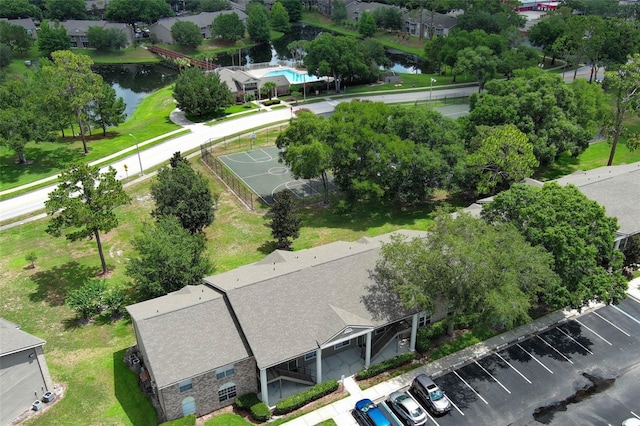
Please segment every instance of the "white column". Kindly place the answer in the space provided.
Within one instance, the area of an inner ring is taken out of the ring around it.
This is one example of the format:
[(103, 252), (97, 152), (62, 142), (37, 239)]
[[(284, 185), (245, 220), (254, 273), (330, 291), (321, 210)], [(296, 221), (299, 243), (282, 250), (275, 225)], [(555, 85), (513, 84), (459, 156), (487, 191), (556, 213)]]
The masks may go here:
[(266, 369), (260, 369), (261, 394), (261, 398), (264, 403), (268, 406), (269, 406), (268, 397), (268, 389), (267, 378)]
[(322, 381), (322, 350), (323, 349), (320, 348), (316, 349), (316, 383), (321, 383)]
[(364, 367), (367, 368), (370, 366), (371, 360), (371, 349), (372, 343), (371, 345), (372, 335), (372, 331), (369, 331), (366, 335), (366, 346), (365, 359), (365, 363)]
[(614, 241), (614, 249), (619, 249), (620, 247), (620, 242), (621, 240), (619, 239)]
[(410, 351), (415, 351), (416, 344), (416, 340), (418, 324), (418, 315), (417, 313), (412, 316), (411, 336), (410, 337)]

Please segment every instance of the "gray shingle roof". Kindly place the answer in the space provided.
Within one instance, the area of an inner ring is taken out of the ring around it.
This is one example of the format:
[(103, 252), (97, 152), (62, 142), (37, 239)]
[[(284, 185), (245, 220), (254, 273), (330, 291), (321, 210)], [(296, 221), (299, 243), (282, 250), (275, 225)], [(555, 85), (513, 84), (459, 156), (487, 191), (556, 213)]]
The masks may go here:
[(19, 326), (7, 320), (0, 318), (0, 356), (3, 356), (40, 346), (44, 345), (46, 341), (20, 330)]
[(127, 309), (136, 325), (138, 336), (142, 341), (147, 355), (146, 362), (158, 387), (162, 388), (246, 358), (250, 355), (222, 294), (204, 285), (186, 287), (176, 292), (154, 299), (128, 306)]
[(607, 215), (617, 217), (620, 228), (618, 233), (625, 236), (632, 235), (640, 232), (640, 162), (630, 164), (597, 168), (586, 172), (580, 171), (556, 180), (558, 184), (563, 185), (572, 184), (578, 187), (588, 198), (597, 202), (605, 207)]
[(246, 21), (247, 16), (243, 11), (236, 9), (231, 10), (226, 10), (214, 12), (202, 12), (196, 15), (183, 15), (175, 17), (166, 18), (158, 20), (154, 25), (158, 25), (170, 30), (173, 24), (178, 21), (184, 21), (191, 22), (197, 25), (201, 28), (211, 26), (216, 17), (220, 15), (232, 13), (236, 13), (242, 22)]
[[(390, 233), (376, 238), (364, 238), (356, 242), (337, 242), (314, 248), (291, 253), (277, 252), (268, 256), (272, 263), (262, 261), (220, 274), (205, 278), (205, 282), (226, 292), (231, 304), (254, 355), (259, 368), (265, 368), (311, 351), (330, 340), (339, 332), (349, 326), (373, 327), (385, 324), (394, 319), (375, 320), (373, 313), (369, 312), (362, 302), (362, 297), (367, 295), (367, 286), (371, 284), (370, 272), (375, 266), (382, 243), (390, 240)], [(427, 236), (425, 232), (412, 231), (401, 231), (410, 238)], [(408, 312), (398, 312), (396, 320), (405, 317)]]

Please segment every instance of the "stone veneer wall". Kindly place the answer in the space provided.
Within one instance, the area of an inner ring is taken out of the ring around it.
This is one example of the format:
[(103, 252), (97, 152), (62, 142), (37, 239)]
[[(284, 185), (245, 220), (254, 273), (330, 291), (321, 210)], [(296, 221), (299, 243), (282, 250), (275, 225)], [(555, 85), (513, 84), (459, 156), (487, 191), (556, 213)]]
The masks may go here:
[(178, 384), (161, 389), (160, 392), (167, 421), (183, 417), (182, 401), (191, 395), (195, 400), (196, 408), (196, 416), (202, 416), (216, 410), (229, 405), (235, 402), (235, 398), (220, 402), (218, 398), (218, 390), (225, 383), (232, 382), (236, 385), (237, 397), (249, 393), (257, 393), (257, 387), (258, 379), (256, 375), (256, 365), (254, 357), (250, 357), (234, 364), (234, 375), (220, 380), (216, 380), (216, 370), (211, 371), (199, 376), (192, 378), (192, 389), (181, 393)]

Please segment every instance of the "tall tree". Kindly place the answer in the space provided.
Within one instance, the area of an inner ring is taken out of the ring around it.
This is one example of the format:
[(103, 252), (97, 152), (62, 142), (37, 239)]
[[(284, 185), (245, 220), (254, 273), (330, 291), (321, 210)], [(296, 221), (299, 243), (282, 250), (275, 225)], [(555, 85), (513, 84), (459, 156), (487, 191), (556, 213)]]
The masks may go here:
[(296, 207), (294, 195), (291, 190), (287, 189), (278, 193), (273, 197), (274, 203), (270, 208), (272, 219), (270, 223), (272, 236), (277, 240), (277, 248), (283, 250), (292, 250), (293, 240), (298, 238), (302, 222)]
[(57, 20), (53, 25), (53, 27), (49, 21), (43, 21), (38, 32), (37, 46), (39, 51), (45, 56), (50, 57), (52, 53), (56, 51), (67, 50), (71, 48), (71, 43), (70, 38), (65, 29)]
[(512, 226), (493, 226), (464, 213), (454, 218), (448, 215), (439, 216), (426, 238), (416, 238), (408, 242), (401, 237), (393, 237), (390, 243), (383, 245), (380, 257), (373, 272), (374, 284), (369, 287), (369, 294), (362, 301), (377, 317), (384, 318), (401, 304), (413, 311), (420, 309), (432, 312), (438, 307), (448, 306), (450, 314), (447, 318), (450, 334), (462, 316), (476, 324), (481, 323), (508, 329), (530, 320), (529, 312), (539, 303), (538, 295), (557, 286), (557, 277), (552, 270), (553, 259), (544, 249), (530, 246)]
[(200, 45), (203, 39), (199, 26), (192, 22), (186, 21), (176, 21), (171, 28), (171, 34), (176, 43), (186, 48), (195, 49)]
[(270, 32), (269, 17), (267, 10), (261, 3), (250, 3), (247, 7), (247, 23), (246, 25), (248, 34), (250, 39), (255, 42), (266, 42), (270, 40), (271, 36)]
[(105, 13), (106, 19), (112, 22), (125, 22), (131, 24), (140, 21), (145, 22), (150, 24), (155, 22), (160, 18), (165, 17), (169, 17), (174, 15), (169, 4), (164, 0), (111, 0), (107, 3)]
[(0, 22), (0, 43), (9, 46), (12, 51), (24, 53), (33, 45), (33, 37), (29, 34), (28, 34), (26, 29), (18, 25), (13, 25), (6, 21), (2, 20)]
[[(611, 147), (607, 165), (612, 166), (614, 158), (619, 139), (624, 129), (624, 122), (629, 113), (638, 114), (640, 111), (640, 54), (636, 54), (630, 57), (626, 64), (622, 65), (616, 70), (606, 71), (604, 83), (606, 88), (613, 93), (615, 102), (615, 107), (607, 125), (606, 131), (610, 139)], [(639, 146), (638, 142), (640, 139), (636, 134), (627, 140), (628, 147), (632, 150), (636, 150)]]
[(287, 165), (290, 169), (295, 179), (309, 179), (320, 178), (323, 188), (325, 205), (329, 201), (328, 196), (329, 185), (328, 172), (331, 165), (331, 150), (326, 141), (328, 134), (328, 122), (323, 117), (307, 111), (300, 111), (287, 129), (278, 136), (276, 144), (279, 149), (279, 161)]
[(276, 1), (273, 5), (270, 12), (271, 18), (270, 22), (271, 24), (271, 28), (277, 31), (283, 32), (287, 32), (291, 29), (290, 19), (287, 10), (280, 1)]
[(290, 22), (295, 22), (299, 21), (302, 17), (302, 2), (299, 0), (278, 0), (285, 8), (287, 10)]
[(95, 73), (91, 69), (93, 62), (89, 56), (76, 54), (70, 51), (56, 51), (51, 54), (52, 62), (43, 66), (39, 72), (41, 79), (48, 84), (48, 94), (54, 98), (64, 99), (67, 110), (72, 113), (79, 128), (85, 155), (89, 152), (86, 139), (87, 123), (88, 119), (86, 113), (87, 107), (94, 99), (94, 95), (102, 90), (103, 81), (101, 76)]
[(480, 128), (478, 138), (480, 142), (480, 147), (467, 158), (467, 165), (476, 171), (478, 177), (476, 189), (480, 194), (491, 194), (506, 187), (512, 183), (521, 181), (531, 176), (539, 164), (533, 152), (533, 145), (529, 142), (528, 137), (513, 125)]
[(457, 72), (463, 74), (467, 73), (473, 75), (478, 83), (479, 87), (478, 91), (482, 91), (487, 81), (495, 77), (497, 69), (498, 61), (492, 50), (485, 46), (479, 46), (475, 48), (466, 48), (459, 52), (455, 67)]
[(372, 13), (365, 10), (360, 17), (358, 21), (358, 31), (363, 37), (367, 38), (371, 37), (375, 34), (376, 30), (376, 21)]
[(71, 241), (95, 238), (99, 252), (102, 268), (102, 274), (106, 274), (108, 270), (99, 233), (106, 233), (118, 226), (119, 221), (114, 211), (116, 207), (129, 203), (130, 199), (122, 187), (121, 182), (116, 179), (116, 170), (110, 166), (107, 172), (100, 173), (99, 168), (82, 163), (78, 163), (61, 172), (59, 186), (49, 194), (49, 198), (45, 203), (45, 209), (48, 215), (52, 217), (45, 232), (57, 237), (64, 233), (67, 239)]
[(335, 0), (331, 2), (331, 20), (335, 23), (341, 23), (347, 19), (348, 17), (346, 6), (345, 2), (341, 0)]
[(126, 274), (133, 279), (133, 290), (138, 301), (155, 298), (180, 289), (188, 285), (198, 285), (204, 276), (213, 271), (213, 266), (207, 256), (204, 235), (198, 233), (192, 234), (182, 227), (175, 217), (166, 217), (153, 224), (149, 224), (146, 231), (132, 240), (132, 244), (138, 255), (131, 258), (126, 267)]
[(123, 123), (126, 119), (126, 112), (125, 114), (126, 105), (123, 98), (116, 96), (116, 91), (107, 83), (103, 82), (101, 90), (95, 93), (93, 99), (89, 104), (86, 113), (91, 123), (102, 129), (104, 135), (106, 136), (107, 127), (116, 126)]
[(623, 255), (614, 246), (615, 233), (618, 227), (616, 218), (606, 216), (605, 209), (596, 202), (588, 199), (579, 189), (571, 185), (562, 187), (555, 183), (545, 184), (542, 188), (519, 184), (513, 185), (510, 189), (495, 196), (494, 201), (485, 206), (481, 216), (491, 223), (512, 223), (530, 244), (537, 246), (542, 246), (553, 255), (555, 271), (561, 279), (561, 285), (554, 293), (550, 301), (557, 309), (568, 306), (579, 308), (594, 300), (615, 303), (626, 296), (627, 283), (621, 273)]
[(47, 0), (46, 3), (47, 14), (49, 19), (64, 21), (72, 19), (86, 19), (86, 2), (83, 0)]
[(568, 28), (567, 23), (567, 17), (561, 14), (551, 13), (542, 19), (528, 30), (528, 38), (533, 46), (542, 48), (544, 54), (552, 57), (552, 64), (555, 57), (554, 52), (552, 47), (557, 39), (567, 32)]
[(228, 0), (200, 0), (198, 7), (198, 12), (215, 12), (225, 10), (232, 10), (232, 3)]
[(30, 3), (29, 0), (4, 0), (0, 2), (0, 18), (15, 19), (30, 17), (38, 20), (42, 20), (42, 12), (40, 8)]
[(244, 24), (240, 19), (238, 15), (235, 13), (227, 13), (218, 15), (214, 20), (212, 24), (212, 35), (216, 36), (226, 41), (235, 41), (244, 37), (246, 29)]
[(213, 113), (222, 108), (232, 105), (234, 101), (233, 97), (226, 83), (220, 80), (219, 76), (215, 73), (204, 74), (201, 70), (194, 68), (188, 68), (177, 79), (174, 87), (173, 94), (179, 108), (188, 114), (197, 116), (201, 116)]
[(201, 233), (205, 227), (209, 226), (214, 221), (213, 198), (206, 179), (199, 173), (193, 170), (187, 161), (174, 161), (171, 167), (163, 167), (158, 173), (157, 179), (151, 185), (151, 195), (155, 202), (155, 208), (152, 212), (152, 216), (159, 220), (168, 216), (175, 216), (181, 225), (191, 233)]
[(90, 26), (87, 31), (87, 38), (91, 47), (92, 47), (99, 51), (117, 50), (126, 47), (128, 42), (126, 36), (122, 30), (114, 28), (107, 29), (99, 26)]

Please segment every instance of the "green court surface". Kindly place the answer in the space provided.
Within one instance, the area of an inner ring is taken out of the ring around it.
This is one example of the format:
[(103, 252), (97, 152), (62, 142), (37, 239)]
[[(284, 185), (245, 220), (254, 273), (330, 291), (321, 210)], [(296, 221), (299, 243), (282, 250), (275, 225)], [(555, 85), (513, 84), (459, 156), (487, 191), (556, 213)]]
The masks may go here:
[[(323, 194), (321, 179), (295, 179), (287, 166), (278, 162), (278, 149), (276, 146), (220, 156), (218, 159), (240, 179), (268, 205), (273, 204), (273, 195), (285, 189), (290, 189), (298, 199), (317, 198)], [(329, 190), (334, 189), (331, 175)]]

